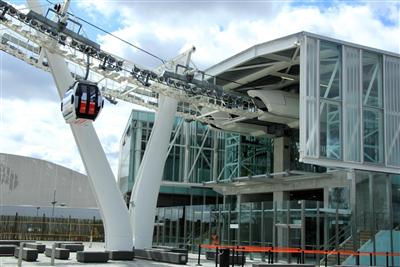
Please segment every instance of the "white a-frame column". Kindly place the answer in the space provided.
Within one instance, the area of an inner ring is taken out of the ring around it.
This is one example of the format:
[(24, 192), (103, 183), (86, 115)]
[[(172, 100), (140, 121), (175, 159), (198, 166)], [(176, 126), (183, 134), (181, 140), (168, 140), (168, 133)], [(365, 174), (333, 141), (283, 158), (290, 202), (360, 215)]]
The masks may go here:
[[(141, 249), (146, 248), (151, 248), (156, 210), (157, 201), (162, 179), (166, 159), (178, 103), (178, 101), (172, 98), (163, 95), (159, 95), (159, 104), (151, 134), (138, 172), (135, 178), (134, 186), (132, 190), (129, 210), (131, 223), (133, 231), (134, 243), (135, 248)], [(173, 68), (177, 64), (188, 66), (194, 47), (166, 64)], [(155, 71), (161, 72), (162, 66)]]
[(168, 147), (172, 131), (175, 116), (177, 108), (177, 100), (165, 96), (159, 95), (159, 104), (151, 134), (137, 175), (135, 181), (131, 196), (130, 209), (130, 216), (133, 232), (135, 248), (151, 248), (157, 200), (161, 183)]
[[(96, 198), (104, 225), (106, 249), (111, 250), (131, 250), (133, 246), (132, 237), (132, 231), (129, 222), (129, 217), (128, 210), (124, 202), (121, 194), (118, 188), (113, 174), (108, 161), (103, 150), (92, 123), (85, 126), (70, 125), (90, 182), (91, 188)], [(65, 91), (74, 81), (64, 59), (59, 55), (53, 54), (48, 51), (44, 51), (46, 56), (56, 85), (61, 100)], [(36, 0), (27, 0), (29, 7), (37, 13), (42, 14), (40, 6)], [(74, 144), (66, 143), (61, 145), (70, 146)]]

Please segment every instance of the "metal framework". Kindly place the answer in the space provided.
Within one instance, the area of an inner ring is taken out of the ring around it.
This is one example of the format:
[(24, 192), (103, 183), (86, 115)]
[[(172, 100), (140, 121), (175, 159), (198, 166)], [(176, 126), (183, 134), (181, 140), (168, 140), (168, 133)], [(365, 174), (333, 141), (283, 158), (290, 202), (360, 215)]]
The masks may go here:
[[(146, 107), (154, 110), (158, 109), (158, 95), (165, 95), (178, 100), (178, 115), (191, 120), (198, 120), (210, 124), (216, 124), (215, 119), (209, 115), (204, 115), (205, 111), (222, 112), (227, 115), (225, 121), (231, 122), (238, 117), (245, 119), (257, 118), (259, 112), (249, 97), (240, 97), (227, 93), (220, 94), (201, 83), (194, 84), (167, 78), (160, 73), (160, 69), (149, 70), (129, 61), (104, 51), (100, 49), (98, 45), (87, 39), (83, 40), (68, 32), (60, 32), (52, 26), (53, 21), (39, 15), (32, 16), (16, 9), (4, 1), (0, 1), (1, 23), (8, 29), (3, 29), (1, 40), (0, 49), (42, 70), (50, 71), (45, 55), (41, 52), (41, 48), (47, 49), (53, 53), (62, 56), (68, 63), (69, 68), (73, 76), (82, 77), (86, 66), (86, 56), (90, 55), (90, 80), (97, 83), (103, 90), (103, 95), (112, 101), (119, 99)], [(168, 62), (163, 68), (170, 71), (175, 72), (178, 58)], [(187, 55), (188, 51), (180, 56)]]

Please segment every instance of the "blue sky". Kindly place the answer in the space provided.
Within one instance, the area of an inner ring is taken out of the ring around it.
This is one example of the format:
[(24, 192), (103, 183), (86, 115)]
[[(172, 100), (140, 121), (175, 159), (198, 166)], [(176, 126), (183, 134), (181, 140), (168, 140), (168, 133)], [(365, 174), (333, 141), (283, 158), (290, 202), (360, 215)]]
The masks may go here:
[[(163, 58), (171, 58), (193, 45), (197, 48), (193, 58), (198, 67), (206, 68), (253, 45), (304, 30), (364, 45), (400, 53), (400, 1), (394, 1), (166, 1), (136, 1), (72, 0), (71, 12)], [(16, 154), (41, 158), (84, 172), (82, 164), (71, 134), (59, 111), (59, 102), (51, 76), (1, 52), (0, 53), (0, 71), (1, 78), (0, 89), (0, 152)], [(133, 105), (121, 102), (116, 106), (107, 105), (95, 125), (113, 169), (116, 174), (120, 139)], [(159, 65), (158, 61), (89, 26), (84, 25), (86, 33), (101, 44), (102, 48), (144, 66), (153, 67)], [(20, 7), (24, 5), (25, 1), (11, 1)], [(45, 0), (40, 4), (48, 4)]]

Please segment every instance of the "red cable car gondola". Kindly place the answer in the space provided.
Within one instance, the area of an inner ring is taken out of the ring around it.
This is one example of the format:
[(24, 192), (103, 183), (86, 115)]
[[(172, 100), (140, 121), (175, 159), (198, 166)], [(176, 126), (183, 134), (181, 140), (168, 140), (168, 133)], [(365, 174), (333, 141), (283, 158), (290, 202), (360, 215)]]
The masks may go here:
[(104, 105), (104, 101), (98, 86), (94, 83), (84, 80), (82, 81), (77, 81), (71, 88), (66, 91), (61, 105), (61, 109), (63, 116), (67, 123), (80, 124), (90, 121), (95, 121), (102, 109)]

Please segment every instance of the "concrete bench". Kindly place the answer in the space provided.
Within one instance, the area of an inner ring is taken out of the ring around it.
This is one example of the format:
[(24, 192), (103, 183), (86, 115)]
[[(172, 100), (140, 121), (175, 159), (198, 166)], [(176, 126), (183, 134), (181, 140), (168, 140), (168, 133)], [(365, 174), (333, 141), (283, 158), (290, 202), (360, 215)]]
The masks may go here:
[(106, 251), (109, 253), (109, 259), (112, 260), (119, 260), (123, 261), (127, 260), (128, 261), (133, 260), (135, 256), (135, 252), (133, 251), (129, 251), (114, 250), (110, 251)]
[(151, 251), (150, 249), (136, 249), (134, 250), (136, 258), (146, 259), (148, 260), (152, 260)]
[(19, 246), (21, 242), (28, 243), (33, 243), (36, 241), (30, 240), (0, 240), (0, 245), (12, 245)]
[(297, 266), (304, 267), (315, 267), (315, 264), (277, 264), (259, 263), (253, 263), (252, 267), (295, 267), (293, 266), (299, 267)]
[[(68, 249), (60, 248), (55, 248), (55, 259), (66, 260), (70, 259), (69, 258), (70, 252)], [(45, 251), (45, 256), (50, 257), (51, 257), (52, 253), (52, 248), (46, 248)]]
[[(26, 261), (36, 261), (38, 257), (38, 250), (30, 248), (28, 248), (24, 247), (22, 250), (22, 259)], [(18, 247), (16, 247), (14, 251), (14, 257), (19, 258), (19, 252), (20, 248)]]
[(76, 257), (76, 258), (78, 262), (87, 263), (104, 263), (108, 261), (109, 259), (109, 253), (107, 252), (87, 251), (78, 251)]
[(0, 256), (12, 256), (14, 255), (14, 251), (16, 247), (16, 245), (12, 245), (10, 244), (8, 245), (0, 245)]
[(169, 249), (157, 249), (151, 248), (153, 249), (135, 249), (135, 254), (137, 258), (141, 258), (144, 259), (157, 261), (162, 262), (177, 264), (186, 264), (188, 260), (187, 250), (183, 253), (178, 252), (174, 252)]
[(81, 244), (64, 243), (60, 245), (60, 248), (68, 249), (71, 252), (77, 252), (82, 251), (84, 250), (84, 246), (85, 245)]
[(39, 250), (38, 251), (38, 253), (44, 253), (46, 248), (47, 247), (43, 244), (39, 243), (26, 243), (25, 242), (24, 247), (35, 249)]
[(157, 261), (162, 262), (177, 264), (186, 264), (188, 260), (187, 254), (186, 253), (172, 252), (167, 250), (157, 249), (153, 249), (151, 252), (151, 256), (153, 260)]
[(61, 245), (64, 244), (78, 244), (82, 245), (84, 243), (80, 242), (69, 242), (65, 241), (63, 242), (55, 242), (56, 247), (61, 248)]

